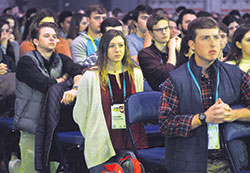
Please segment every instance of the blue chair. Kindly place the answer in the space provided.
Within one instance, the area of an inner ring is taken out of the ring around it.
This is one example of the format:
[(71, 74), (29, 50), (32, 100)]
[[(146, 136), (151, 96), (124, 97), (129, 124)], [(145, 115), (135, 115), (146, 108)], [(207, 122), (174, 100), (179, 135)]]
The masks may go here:
[[(133, 151), (137, 157), (143, 164), (147, 169), (156, 169), (163, 170), (165, 167), (165, 148), (161, 146), (162, 147), (156, 147), (144, 149), (137, 149), (135, 143), (132, 132), (130, 126), (131, 125), (138, 122), (156, 122), (158, 123), (158, 110), (160, 99), (160, 97), (161, 93), (156, 91), (152, 91), (150, 92), (146, 92), (136, 93), (132, 95), (126, 100), (125, 105), (125, 113), (126, 119), (127, 129), (132, 146)], [(148, 129), (146, 129), (147, 133), (160, 133), (159, 126), (155, 124), (152, 128), (148, 126), (144, 126)]]
[(12, 117), (8, 118), (0, 118), (0, 126), (13, 130), (16, 130), (13, 123), (14, 122), (14, 118)]
[(143, 81), (144, 79), (143, 83), (144, 81), (144, 92), (148, 92), (153, 91), (147, 80), (144, 78)]
[[(241, 155), (248, 154), (244, 151), (247, 150), (244, 143), (241, 139), (250, 136), (250, 123), (248, 122), (234, 122), (230, 123), (226, 123), (222, 125), (222, 133), (224, 142), (224, 146), (231, 165), (231, 168), (233, 172), (239, 172), (242, 168), (242, 164), (244, 165), (248, 164), (243, 162), (247, 162), (241, 157), (243, 156)], [(242, 105), (232, 106), (233, 109), (245, 107)], [(239, 151), (237, 152), (242, 152), (242, 154), (236, 154), (238, 155), (233, 154), (236, 152), (232, 152), (236, 149)]]
[[(56, 133), (55, 140), (60, 159), (60, 163), (58, 167), (56, 172), (58, 173), (62, 170), (65, 172), (63, 173), (68, 173), (69, 171), (69, 164), (67, 159), (66, 159), (68, 155), (73, 149), (77, 149), (76, 150), (83, 153), (84, 138), (81, 133), (80, 131), (70, 131), (68, 132), (60, 132)], [(66, 152), (62, 147), (66, 145)], [(82, 164), (84, 164), (83, 162)]]
[(155, 124), (149, 123), (145, 125), (144, 126), (144, 127), (147, 137), (149, 147), (162, 146), (166, 145), (164, 144), (165, 142), (164, 137), (161, 132), (159, 126), (159, 124)]

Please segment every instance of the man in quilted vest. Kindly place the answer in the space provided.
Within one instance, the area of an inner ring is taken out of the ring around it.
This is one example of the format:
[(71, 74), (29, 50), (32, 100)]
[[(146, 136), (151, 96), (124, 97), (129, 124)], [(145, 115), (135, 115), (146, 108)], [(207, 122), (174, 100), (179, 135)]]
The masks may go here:
[[(166, 165), (168, 172), (202, 172), (230, 172), (228, 160), (226, 160), (225, 152), (221, 146), (220, 131), (220, 124), (225, 122), (242, 121), (250, 121), (250, 76), (235, 66), (226, 64), (217, 59), (220, 51), (220, 40), (219, 29), (217, 23), (214, 19), (206, 17), (202, 17), (191, 22), (188, 27), (188, 34), (190, 34), (188, 45), (195, 52), (189, 61), (170, 73), (169, 77), (166, 81), (162, 93), (159, 110), (159, 120), (162, 133), (166, 135)], [(247, 108), (232, 110), (231, 105), (246, 104)]]
[[(81, 75), (82, 70), (80, 65), (76, 64), (68, 57), (62, 54), (58, 54), (54, 52), (58, 41), (57, 32), (57, 25), (54, 23), (49, 23), (45, 22), (34, 28), (31, 33), (33, 43), (37, 49), (27, 53), (21, 57), (18, 63), (16, 73), (16, 91), (15, 112), (14, 123), (15, 127), (21, 131), (20, 144), (19, 142), (21, 153), (21, 168), (20, 172), (31, 173), (36, 172), (34, 166), (34, 142), (36, 129), (46, 94), (46, 93), (51, 86), (57, 83), (63, 82), (67, 79), (62, 75), (67, 74), (74, 79), (74, 84), (77, 83)], [(66, 95), (64, 101), (65, 103), (69, 99)]]

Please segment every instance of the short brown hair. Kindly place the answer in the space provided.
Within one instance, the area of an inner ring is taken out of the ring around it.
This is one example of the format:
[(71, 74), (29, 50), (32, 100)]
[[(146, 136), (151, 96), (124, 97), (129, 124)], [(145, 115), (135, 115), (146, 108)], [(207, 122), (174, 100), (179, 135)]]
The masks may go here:
[(86, 12), (86, 16), (90, 18), (92, 13), (95, 12), (99, 14), (106, 14), (107, 12), (107, 10), (101, 5), (90, 5), (87, 10)]
[(211, 29), (218, 28), (219, 30), (218, 23), (211, 17), (202, 17), (198, 18), (192, 21), (188, 26), (188, 32), (187, 32), (189, 40), (191, 40), (195, 41), (196, 35), (197, 35), (196, 30), (199, 29)]
[(168, 19), (166, 15), (162, 12), (160, 11), (157, 12), (153, 14), (153, 15), (148, 18), (147, 23), (147, 27), (149, 31), (152, 31), (153, 30), (153, 26), (157, 24), (160, 20), (164, 20), (168, 21)]
[(31, 34), (32, 42), (34, 38), (35, 39), (39, 39), (40, 31), (42, 28), (47, 27), (53, 28), (55, 31), (57, 35), (58, 31), (58, 25), (56, 23), (50, 22), (46, 22), (42, 23), (32, 29)]

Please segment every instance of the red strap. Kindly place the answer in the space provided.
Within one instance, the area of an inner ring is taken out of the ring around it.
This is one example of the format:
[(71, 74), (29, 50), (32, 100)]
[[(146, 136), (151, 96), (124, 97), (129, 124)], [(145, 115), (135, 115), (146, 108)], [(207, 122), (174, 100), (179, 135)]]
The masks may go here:
[(124, 173), (124, 172), (120, 165), (115, 163), (111, 163), (111, 164), (104, 165), (104, 168), (105, 166), (106, 170), (102, 171), (102, 173)]
[(133, 158), (129, 155), (130, 156), (127, 156), (123, 158), (122, 158), (117, 162), (120, 163), (122, 161), (129, 159), (128, 158), (132, 159)]
[(130, 159), (131, 163), (132, 162), (134, 170), (132, 171), (135, 173), (141, 173), (141, 164), (137, 159), (133, 159), (130, 155), (128, 156), (127, 156), (123, 158), (120, 159), (118, 163), (122, 164), (121, 163), (122, 161)]
[(134, 173), (141, 173), (141, 166), (140, 162), (136, 159), (131, 159), (132, 162), (134, 167)]

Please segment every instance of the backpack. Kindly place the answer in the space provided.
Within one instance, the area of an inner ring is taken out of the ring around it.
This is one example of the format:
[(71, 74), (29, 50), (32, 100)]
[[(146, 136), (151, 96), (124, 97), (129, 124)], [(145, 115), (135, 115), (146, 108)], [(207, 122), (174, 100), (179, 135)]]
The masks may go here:
[(131, 153), (125, 153), (123, 157), (122, 156), (118, 162), (122, 167), (125, 171), (125, 173), (145, 173), (144, 167), (143, 166), (140, 161), (135, 158), (131, 157), (133, 156), (129, 154)]
[(104, 165), (104, 171), (103, 169), (102, 173), (145, 173), (144, 167), (143, 166), (140, 162), (140, 161), (136, 159), (136, 157), (133, 152), (127, 151), (120, 156), (120, 158), (118, 155), (117, 163), (108, 163)]
[(125, 173), (125, 172), (121, 166), (122, 165), (120, 165), (117, 163), (108, 163), (102, 166), (104, 166), (104, 167), (101, 173)]

